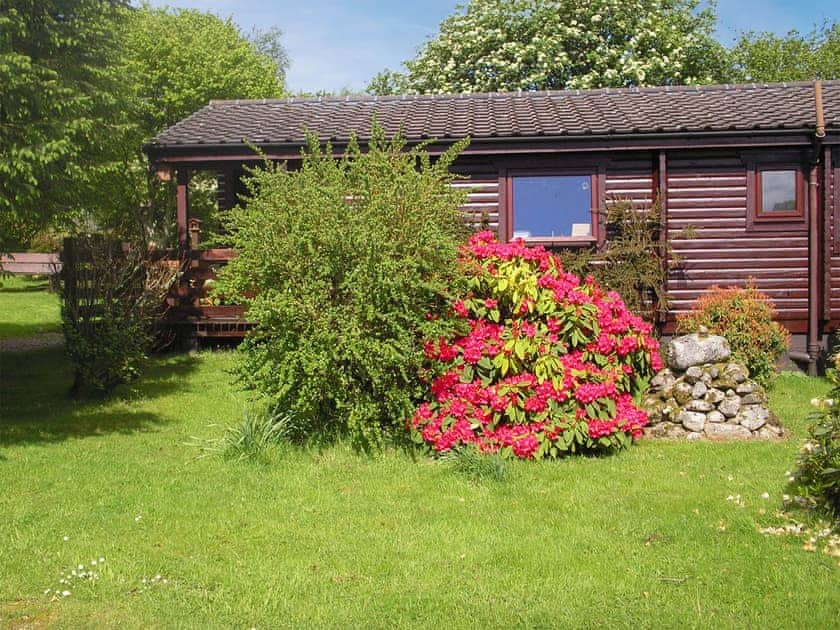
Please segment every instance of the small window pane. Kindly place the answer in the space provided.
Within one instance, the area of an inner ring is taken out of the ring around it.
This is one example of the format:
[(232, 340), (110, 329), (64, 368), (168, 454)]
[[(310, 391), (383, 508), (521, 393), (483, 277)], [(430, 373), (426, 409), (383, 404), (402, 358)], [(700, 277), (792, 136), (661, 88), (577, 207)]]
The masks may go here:
[(513, 236), (525, 238), (555, 238), (592, 235), (591, 214), (591, 178), (587, 175), (581, 176), (533, 176), (513, 178)]
[(797, 210), (796, 203), (796, 170), (771, 170), (761, 172), (761, 185), (762, 213), (783, 212), (793, 212)]

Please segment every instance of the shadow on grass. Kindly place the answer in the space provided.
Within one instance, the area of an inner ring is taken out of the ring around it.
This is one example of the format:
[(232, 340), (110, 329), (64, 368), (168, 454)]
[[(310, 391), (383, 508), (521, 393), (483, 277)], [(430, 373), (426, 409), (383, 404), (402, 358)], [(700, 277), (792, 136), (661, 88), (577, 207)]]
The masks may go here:
[(48, 348), (34, 351), (0, 354), (0, 445), (62, 441), (66, 439), (120, 433), (127, 434), (153, 430), (167, 421), (155, 413), (134, 411), (130, 400), (139, 398), (145, 401), (169, 395), (181, 388), (187, 375), (197, 366), (197, 359), (187, 355), (169, 355), (153, 359), (141, 379), (116, 395), (106, 399), (73, 399), (69, 394), (73, 378), (72, 370), (62, 348)]
[(9, 286), (7, 282), (0, 285), (0, 294), (7, 294), (28, 293), (45, 291), (50, 293), (51, 287), (49, 280), (37, 281), (31, 281), (22, 286)]
[(31, 338), (41, 334), (52, 332), (61, 332), (61, 322), (14, 323), (6, 322), (0, 322), (0, 340), (21, 339)]

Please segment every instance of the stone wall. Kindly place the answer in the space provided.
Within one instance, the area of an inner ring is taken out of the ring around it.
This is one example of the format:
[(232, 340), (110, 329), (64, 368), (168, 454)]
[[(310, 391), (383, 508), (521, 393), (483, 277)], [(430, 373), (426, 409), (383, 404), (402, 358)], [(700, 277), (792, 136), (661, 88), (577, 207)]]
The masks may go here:
[(769, 439), (781, 437), (783, 431), (778, 420), (767, 405), (767, 396), (763, 388), (749, 378), (749, 373), (745, 365), (729, 360), (731, 352), (725, 338), (719, 337), (702, 333), (673, 339), (665, 350), (668, 366), (653, 378), (643, 405), (650, 415), (647, 436), (690, 439)]

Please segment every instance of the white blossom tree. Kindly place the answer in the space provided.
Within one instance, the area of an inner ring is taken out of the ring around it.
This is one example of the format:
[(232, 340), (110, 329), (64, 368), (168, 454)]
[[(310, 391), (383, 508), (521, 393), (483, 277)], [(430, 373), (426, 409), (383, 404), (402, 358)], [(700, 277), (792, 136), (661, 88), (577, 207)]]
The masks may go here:
[(394, 73), (374, 78), (367, 89), (431, 93), (486, 92), (492, 91), (607, 87), (710, 83), (728, 79), (730, 66), (726, 49), (712, 38), (716, 17), (713, 4), (700, 10), (700, 0), (485, 0), (471, 0), (440, 24), (438, 35), (423, 46), (414, 60), (406, 62), (407, 72), (404, 80), (395, 80)]

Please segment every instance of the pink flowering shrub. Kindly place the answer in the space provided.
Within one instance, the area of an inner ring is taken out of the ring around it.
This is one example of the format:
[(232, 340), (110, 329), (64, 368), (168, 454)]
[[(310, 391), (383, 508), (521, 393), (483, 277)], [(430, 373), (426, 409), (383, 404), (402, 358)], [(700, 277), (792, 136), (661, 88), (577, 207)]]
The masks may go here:
[(617, 293), (604, 291), (590, 276), (584, 281), (564, 271), (557, 256), (540, 247), (528, 247), (521, 241), (498, 243), (491, 231), (474, 235), (462, 251), (462, 262), (469, 279), (467, 296), (451, 303), (452, 312), (444, 316), (464, 320), (466, 335), (427, 341), (429, 397), (407, 422), (414, 439), (441, 453), (462, 445), (473, 445), (484, 451), (525, 458), (556, 457), (572, 452), (610, 450), (627, 445), (647, 423), (647, 414), (635, 405), (633, 397), (649, 375), (661, 368), (657, 342), (651, 335), (651, 326), (629, 312)]

